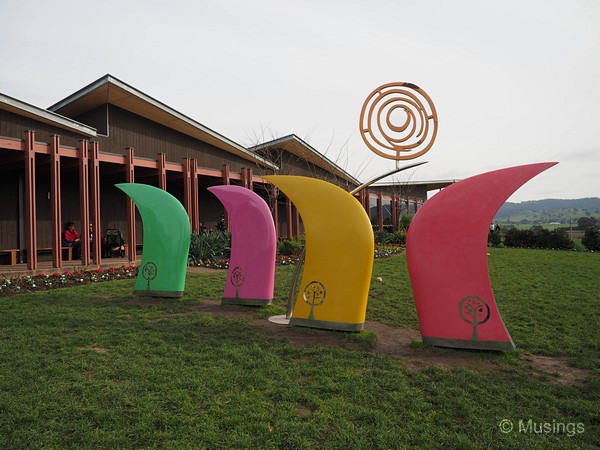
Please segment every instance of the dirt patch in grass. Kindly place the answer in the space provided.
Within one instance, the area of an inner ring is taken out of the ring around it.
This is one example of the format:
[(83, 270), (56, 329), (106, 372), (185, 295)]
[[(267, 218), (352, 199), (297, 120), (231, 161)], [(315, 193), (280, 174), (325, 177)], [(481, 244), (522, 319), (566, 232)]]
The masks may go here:
[(59, 339), (68, 338), (76, 336), (78, 334), (75, 332), (68, 332), (61, 334), (52, 336), (52, 339), (58, 340)]
[(564, 357), (557, 357), (533, 355), (529, 355), (524, 359), (529, 362), (535, 369), (544, 374), (550, 374), (553, 378), (549, 381), (560, 385), (572, 385), (581, 383), (588, 375), (590, 371), (573, 367), (568, 365), (568, 358)]
[(98, 353), (104, 354), (109, 352), (109, 350), (103, 347), (97, 346), (89, 346), (87, 347), (80, 347), (79, 350), (83, 350), (94, 351)]
[(301, 375), (303, 376), (299, 376), (296, 380), (297, 383), (307, 383), (311, 382), (313, 378), (311, 376)]
[(401, 358), (406, 365), (411, 370), (421, 370), (432, 365), (448, 368), (454, 368), (463, 367), (490, 370), (494, 370), (498, 369), (498, 365), (494, 361), (472, 359), (459, 354), (440, 354), (428, 349), (420, 348), (413, 348), (412, 343), (421, 341), (420, 333), (417, 330), (396, 328), (371, 321), (366, 321), (365, 328), (377, 334), (377, 341), (375, 345), (374, 351), (384, 354)]
[[(417, 330), (395, 328), (372, 321), (366, 321), (365, 329), (377, 333), (377, 341), (372, 351), (400, 358), (410, 370), (420, 370), (433, 365), (449, 368), (463, 367), (478, 368), (490, 370), (498, 369), (498, 365), (491, 361), (470, 359), (461, 355), (449, 355), (439, 354), (427, 349), (410, 347), (413, 342), (422, 340)], [(206, 312), (214, 315), (237, 319), (244, 318), (252, 319), (252, 324), (268, 330), (273, 337), (297, 346), (314, 345), (336, 346), (353, 349), (361, 349), (361, 344), (348, 339), (348, 333), (297, 327), (293, 327), (272, 323), (265, 319), (256, 319), (254, 311), (234, 308), (211, 302), (195, 305), (191, 308), (195, 311)]]
[(313, 412), (313, 410), (307, 406), (301, 405), (302, 406), (298, 406), (295, 410), (295, 415), (301, 417), (308, 416), (312, 414)]
[[(448, 369), (463, 368), (486, 370), (499, 370), (499, 365), (494, 361), (469, 357), (459, 353), (440, 353), (432, 349), (412, 346), (414, 342), (421, 343), (421, 336), (417, 330), (396, 328), (373, 321), (366, 321), (364, 329), (376, 333), (377, 340), (372, 351), (401, 359), (409, 370), (418, 371), (433, 366), (443, 367)], [(242, 309), (238, 307), (223, 306), (218, 302), (203, 302), (205, 303), (190, 305), (189, 311), (175, 315), (191, 314), (199, 312), (235, 319), (249, 319), (253, 325), (266, 329), (275, 338), (296, 346), (315, 345), (336, 346), (351, 349), (361, 349), (361, 343), (348, 339), (348, 333), (281, 325), (270, 322), (266, 319), (256, 318), (254, 308)], [(540, 373), (552, 376), (552, 382), (564, 385), (578, 384), (588, 375), (588, 371), (568, 366), (567, 358), (530, 355), (525, 359), (532, 368)], [(145, 299), (136, 299), (127, 303), (143, 305), (153, 301)]]
[(360, 348), (360, 343), (344, 340), (344, 332), (340, 332), (321, 330), (291, 326), (281, 325), (270, 322), (265, 319), (255, 319), (251, 322), (256, 326), (267, 329), (273, 338), (285, 341), (292, 345), (302, 346), (309, 345), (314, 345), (337, 346), (347, 348)]

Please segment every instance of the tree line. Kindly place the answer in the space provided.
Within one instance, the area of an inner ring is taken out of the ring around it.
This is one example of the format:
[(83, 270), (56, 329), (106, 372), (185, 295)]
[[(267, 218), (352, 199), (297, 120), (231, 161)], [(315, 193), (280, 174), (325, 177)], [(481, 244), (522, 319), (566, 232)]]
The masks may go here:
[[(571, 250), (575, 248), (575, 243), (569, 236), (565, 228), (557, 228), (553, 230), (549, 230), (538, 225), (533, 226), (529, 229), (518, 229), (514, 227), (510, 227), (504, 232), (498, 228), (491, 229), (488, 236), (488, 243), (492, 246), (498, 246), (502, 244), (506, 247), (552, 249)], [(589, 251), (600, 251), (600, 228), (598, 221), (595, 217), (582, 217), (578, 219), (578, 224), (577, 228), (584, 231), (584, 235), (582, 239), (582, 245)]]

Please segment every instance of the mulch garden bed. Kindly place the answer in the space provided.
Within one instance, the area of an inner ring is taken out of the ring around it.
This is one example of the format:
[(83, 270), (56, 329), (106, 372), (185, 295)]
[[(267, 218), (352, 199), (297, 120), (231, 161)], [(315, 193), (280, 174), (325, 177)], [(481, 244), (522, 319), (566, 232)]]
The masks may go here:
[(138, 271), (138, 266), (124, 265), (120, 267), (101, 268), (90, 270), (77, 271), (60, 273), (44, 274), (7, 277), (0, 281), (0, 297), (4, 297), (16, 294), (41, 291), (84, 284), (89, 284), (137, 277)]

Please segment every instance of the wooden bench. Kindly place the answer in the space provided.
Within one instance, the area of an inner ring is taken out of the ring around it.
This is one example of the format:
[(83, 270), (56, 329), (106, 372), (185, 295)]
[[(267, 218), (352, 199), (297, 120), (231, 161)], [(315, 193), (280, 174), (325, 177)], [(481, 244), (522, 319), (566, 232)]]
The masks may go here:
[(19, 249), (9, 249), (5, 250), (0, 250), (0, 254), (8, 254), (10, 257), (10, 265), (16, 265), (18, 261), (17, 260), (18, 255), (20, 251)]
[[(15, 265), (19, 263), (18, 258), (20, 251), (19, 249), (0, 249), (0, 255), (4, 254), (10, 256), (10, 265)], [(66, 253), (67, 258), (65, 259), (68, 261), (73, 261), (73, 247), (62, 247), (62, 251)], [(37, 251), (39, 253), (52, 253), (52, 248), (38, 248)]]
[[(73, 260), (73, 247), (62, 247), (62, 251), (64, 252), (66, 251), (67, 252), (67, 256), (66, 260), (71, 261)], [(37, 251), (39, 253), (52, 253), (52, 248), (38, 248)]]
[[(124, 249), (124, 257), (126, 257), (126, 259), (129, 255), (129, 247), (127, 243), (125, 243), (124, 245), (123, 243)], [(143, 250), (143, 244), (136, 244), (136, 255), (138, 250)]]

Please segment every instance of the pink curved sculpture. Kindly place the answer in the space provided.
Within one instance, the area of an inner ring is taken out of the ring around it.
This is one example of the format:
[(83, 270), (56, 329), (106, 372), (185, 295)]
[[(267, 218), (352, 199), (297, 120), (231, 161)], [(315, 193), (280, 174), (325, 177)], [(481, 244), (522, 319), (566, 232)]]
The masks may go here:
[(262, 306), (271, 304), (273, 298), (276, 249), (276, 233), (270, 209), (264, 200), (251, 190), (239, 186), (227, 185), (207, 188), (223, 203), (228, 213), (231, 222), (232, 242), (231, 255), (227, 281), (224, 291), (222, 303)]
[(550, 162), (513, 167), (490, 172), (468, 178), (446, 188), (426, 202), (415, 216), (410, 226), (407, 238), (407, 260), (423, 341), (438, 346), (478, 349), (505, 350), (514, 350), (515, 346), (505, 327), (496, 305), (488, 273), (487, 248), (487, 238), (490, 225), (497, 211), (513, 192), (530, 179), (558, 163)]

